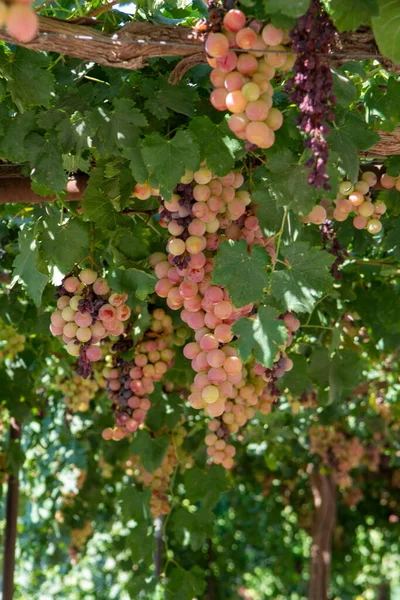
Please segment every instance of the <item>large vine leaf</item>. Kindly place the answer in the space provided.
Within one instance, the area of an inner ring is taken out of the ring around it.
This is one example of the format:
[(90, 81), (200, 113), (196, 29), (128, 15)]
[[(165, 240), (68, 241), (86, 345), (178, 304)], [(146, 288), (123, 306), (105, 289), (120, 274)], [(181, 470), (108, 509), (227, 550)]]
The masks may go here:
[(165, 599), (168, 600), (191, 600), (194, 598), (202, 597), (206, 587), (206, 582), (204, 579), (205, 572), (199, 567), (195, 566), (188, 571), (179, 566), (176, 566), (169, 572), (168, 583)]
[(282, 254), (289, 263), (286, 268), (274, 271), (271, 277), (271, 293), (277, 301), (282, 302), (288, 311), (311, 312), (317, 299), (332, 289), (333, 279), (328, 270), (334, 260), (332, 256), (323, 251), (311, 247), (305, 242), (297, 242), (283, 249)]
[(144, 161), (149, 171), (151, 180), (154, 186), (160, 188), (161, 194), (167, 197), (172, 194), (174, 188), (177, 184), (184, 173), (186, 168), (193, 170), (198, 169), (200, 164), (200, 152), (199, 147), (192, 134), (187, 131), (179, 130), (172, 139), (164, 138), (158, 133), (154, 133), (147, 136), (144, 139), (142, 150)]
[(136, 435), (130, 446), (131, 453), (140, 455), (145, 469), (149, 472), (154, 472), (160, 465), (165, 457), (171, 439), (166, 435), (159, 436), (156, 438), (152, 438), (148, 432), (144, 430), (140, 430)]
[(288, 16), (297, 18), (306, 13), (310, 5), (310, 0), (263, 0), (265, 10), (268, 14), (281, 13)]
[(14, 101), (22, 113), (25, 107), (32, 106), (47, 106), (54, 92), (54, 78), (52, 73), (49, 69), (50, 61), (49, 57), (42, 53), (36, 53), (20, 47), (17, 47), (14, 54), (8, 56), (4, 55), (1, 58), (0, 67), (0, 71), (7, 81), (10, 92)]
[(148, 296), (150, 294), (154, 292), (155, 286), (157, 280), (155, 276), (138, 269), (130, 268), (125, 270), (121, 269), (114, 269), (110, 271), (108, 279), (109, 279), (110, 285), (115, 291), (128, 293), (132, 297), (136, 297), (141, 300), (145, 300)]
[(55, 211), (47, 217), (42, 220), (42, 231), (38, 237), (44, 259), (49, 263), (58, 266), (61, 271), (66, 272), (70, 271), (82, 258), (88, 254), (90, 243), (90, 232), (88, 224), (84, 223), (77, 219), (71, 219), (60, 224), (58, 211)]
[(43, 273), (43, 265), (40, 264), (40, 258), (38, 251), (37, 244), (33, 230), (21, 230), (19, 234), (19, 248), (20, 252), (15, 259), (13, 264), (14, 268), (11, 287), (19, 280), (26, 286), (27, 292), (38, 307), (40, 305), (43, 292), (46, 285), (49, 279), (47, 274)]
[(188, 129), (194, 134), (194, 136), (201, 150), (201, 159), (207, 159), (207, 166), (218, 176), (224, 176), (234, 168), (235, 160), (237, 156), (242, 150), (242, 145), (236, 137), (232, 135), (225, 121), (217, 124), (211, 121), (207, 116), (193, 118)]
[(259, 308), (257, 316), (253, 319), (247, 318), (240, 319), (233, 327), (233, 332), (239, 336), (237, 344), (240, 355), (244, 362), (248, 361), (252, 354), (258, 362), (268, 368), (272, 367), (275, 357), (280, 347), (285, 346), (288, 339), (287, 329), (282, 320), (278, 320), (279, 312), (271, 306), (263, 306)]
[(306, 168), (298, 162), (298, 159), (290, 150), (286, 149), (275, 153), (268, 161), (267, 166), (268, 174), (264, 181), (268, 185), (276, 200), (278, 206), (287, 206), (292, 207), (294, 211), (303, 215), (309, 214), (315, 204), (316, 198), (316, 193), (314, 188), (310, 187), (307, 181), (308, 172)]
[(247, 247), (246, 240), (236, 241), (229, 240), (224, 242), (220, 245), (219, 250), (214, 262), (214, 267), (212, 277), (213, 283), (226, 287), (234, 305), (239, 308), (248, 304), (261, 301), (264, 294), (264, 290), (268, 282), (266, 270), (266, 266), (270, 263), (270, 258), (265, 249), (260, 246), (254, 246), (249, 254)]
[(335, 25), (339, 31), (355, 31), (362, 25), (370, 24), (371, 18), (379, 15), (379, 7), (378, 0), (331, 0), (330, 6), (332, 13), (332, 17)]
[(379, 0), (379, 15), (372, 18), (372, 27), (375, 39), (379, 49), (382, 54), (392, 60), (396, 64), (400, 64), (400, 0)]

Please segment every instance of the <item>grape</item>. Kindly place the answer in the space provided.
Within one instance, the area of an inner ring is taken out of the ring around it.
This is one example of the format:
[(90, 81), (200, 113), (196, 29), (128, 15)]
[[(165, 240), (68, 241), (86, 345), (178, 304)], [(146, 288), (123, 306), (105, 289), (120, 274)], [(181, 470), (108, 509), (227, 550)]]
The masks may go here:
[(91, 269), (87, 268), (81, 271), (79, 275), (79, 279), (86, 285), (90, 285), (94, 283), (96, 281), (97, 277), (97, 273)]
[(316, 224), (320, 224), (324, 222), (327, 217), (327, 214), (325, 208), (321, 206), (317, 205), (313, 209), (308, 217), (308, 218), (310, 222)]
[(275, 46), (281, 44), (283, 41), (284, 34), (283, 30), (276, 28), (272, 24), (268, 24), (263, 28), (262, 33), (262, 38), (265, 43), (270, 46)]
[(272, 107), (269, 111), (268, 115), (265, 122), (268, 127), (273, 131), (277, 130), (282, 126), (283, 122), (283, 116), (281, 112), (277, 109)]
[[(253, 101), (249, 102), (246, 108), (246, 116), (252, 121), (264, 121), (267, 117), (270, 109), (266, 103), (262, 100), (258, 100), (253, 102)], [(231, 117), (232, 120), (235, 117)]]
[(236, 43), (238, 47), (246, 50), (250, 49), (254, 46), (257, 41), (257, 35), (254, 30), (249, 27), (245, 27), (241, 29), (236, 33)]
[(394, 177), (390, 176), (386, 173), (385, 173), (381, 176), (380, 183), (385, 189), (390, 189), (394, 188), (396, 184), (396, 180)]
[(382, 223), (377, 219), (369, 219), (367, 224), (367, 228), (368, 232), (374, 235), (380, 232), (382, 228)]
[(168, 250), (173, 256), (177, 256), (182, 255), (185, 251), (186, 247), (184, 241), (180, 239), (173, 239), (169, 242), (168, 246)]
[(362, 181), (364, 181), (371, 187), (375, 186), (377, 182), (377, 177), (374, 172), (369, 171), (365, 171), (362, 175)]
[(228, 53), (229, 49), (229, 42), (226, 36), (221, 33), (210, 33), (207, 38), (205, 48), (207, 53), (212, 57), (218, 58), (223, 56)]
[(243, 12), (239, 10), (232, 9), (227, 12), (224, 18), (223, 23), (226, 29), (233, 32), (237, 32), (243, 28), (244, 28), (246, 22), (246, 18)]
[(236, 113), (242, 113), (246, 108), (248, 102), (242, 91), (238, 90), (231, 92), (227, 93), (225, 101), (227, 107), (231, 112)]
[(372, 215), (374, 212), (374, 207), (372, 203), (367, 201), (362, 203), (359, 207), (359, 214), (364, 217), (368, 217)]
[(7, 30), (10, 35), (17, 40), (23, 43), (29, 43), (37, 36), (39, 27), (39, 20), (37, 14), (29, 7), (18, 3), (12, 4), (8, 11), (7, 20)]
[[(241, 92), (246, 100), (249, 102), (254, 102), (258, 100), (261, 94), (260, 88), (256, 83), (252, 82), (248, 82), (243, 85)], [(230, 108), (228, 102), (227, 103), (228, 108)], [(243, 111), (238, 111), (241, 112)]]
[(150, 198), (152, 194), (152, 187), (150, 183), (149, 182), (146, 182), (142, 183), (137, 183), (134, 188), (134, 192), (133, 195), (140, 200), (146, 200)]
[(246, 137), (248, 141), (262, 148), (268, 148), (272, 146), (274, 142), (275, 138), (273, 132), (264, 122), (254, 121), (247, 125), (246, 130)]
[(211, 93), (210, 100), (212, 104), (217, 110), (222, 111), (226, 110), (227, 108), (226, 100), (228, 93), (227, 89), (220, 87), (222, 88), (217, 88)]

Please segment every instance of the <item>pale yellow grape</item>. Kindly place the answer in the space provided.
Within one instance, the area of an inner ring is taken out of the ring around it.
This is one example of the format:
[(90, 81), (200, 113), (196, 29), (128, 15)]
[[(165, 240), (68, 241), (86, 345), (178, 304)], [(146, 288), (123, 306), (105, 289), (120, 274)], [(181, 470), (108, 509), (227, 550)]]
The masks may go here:
[(217, 387), (212, 385), (208, 385), (201, 391), (202, 398), (207, 404), (211, 404), (215, 402), (219, 399), (219, 391)]
[(339, 186), (339, 190), (340, 194), (342, 194), (346, 196), (353, 192), (354, 188), (354, 187), (351, 182), (347, 181), (343, 181)]
[(174, 256), (179, 256), (183, 254), (185, 252), (186, 246), (184, 241), (180, 239), (172, 239), (168, 244), (168, 251)]
[(260, 88), (256, 83), (252, 82), (247, 82), (242, 88), (242, 93), (245, 98), (248, 102), (254, 102), (258, 100), (261, 94)]
[(370, 202), (366, 201), (368, 202), (363, 202), (359, 207), (359, 214), (362, 216), (367, 217), (371, 216), (374, 212), (374, 205)]
[(370, 219), (367, 225), (367, 229), (370, 234), (374, 235), (378, 233), (382, 230), (382, 223), (377, 219)]

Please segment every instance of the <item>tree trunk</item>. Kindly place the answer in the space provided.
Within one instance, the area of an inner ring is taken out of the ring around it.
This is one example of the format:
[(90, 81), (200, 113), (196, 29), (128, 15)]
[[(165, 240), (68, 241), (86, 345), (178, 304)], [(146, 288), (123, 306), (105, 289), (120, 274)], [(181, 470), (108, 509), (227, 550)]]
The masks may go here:
[(391, 599), (391, 595), (390, 584), (386, 582), (383, 583), (379, 585), (377, 592), (377, 600), (389, 600)]
[(314, 511), (312, 529), (311, 566), (308, 600), (328, 600), (328, 593), (332, 547), (332, 538), (335, 525), (336, 515), (336, 485), (331, 476), (322, 475), (318, 471), (310, 474), (310, 480), (314, 504)]
[[(14, 595), (15, 548), (16, 550), (19, 491), (19, 487), (18, 472), (8, 476), (8, 487), (6, 505), (6, 522), (4, 548), (3, 567), (3, 577), (2, 600), (12, 600)], [(19, 440), (21, 436), (21, 425), (12, 419), (10, 426), (10, 440), (13, 441)]]

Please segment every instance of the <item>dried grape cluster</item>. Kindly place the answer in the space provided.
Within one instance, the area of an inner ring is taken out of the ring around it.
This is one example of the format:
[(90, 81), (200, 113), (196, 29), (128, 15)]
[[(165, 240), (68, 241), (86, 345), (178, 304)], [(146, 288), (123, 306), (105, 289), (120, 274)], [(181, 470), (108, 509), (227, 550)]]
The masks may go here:
[[(381, 201), (373, 202), (372, 189), (377, 184), (377, 176), (372, 171), (366, 171), (362, 175), (360, 180), (353, 185), (350, 181), (343, 181), (339, 186), (339, 192), (333, 202), (327, 199), (322, 199), (319, 204), (315, 206), (309, 215), (302, 221), (306, 223), (322, 224), (327, 219), (333, 219), (339, 222), (345, 221), (349, 216), (353, 216), (353, 224), (356, 229), (365, 229), (372, 235), (379, 233), (382, 228), (381, 217), (386, 211), (386, 205)], [(381, 179), (381, 185), (384, 187), (392, 183), (388, 176), (383, 175)], [(393, 186), (396, 184), (394, 179)]]
[[(159, 280), (156, 286), (156, 293), (165, 299), (172, 310), (181, 310), (181, 318), (195, 333), (195, 340), (185, 345), (184, 355), (189, 359), (196, 374), (188, 400), (194, 408), (204, 409), (209, 416), (216, 418), (231, 412), (231, 417), (222, 417), (220, 435), (209, 438), (209, 455), (228, 468), (232, 465), (233, 451), (226, 444), (227, 435), (234, 433), (254, 415), (254, 408), (271, 406), (265, 389), (267, 382), (265, 372), (257, 374), (254, 370), (245, 368), (232, 342), (234, 338), (232, 324), (243, 316), (253, 315), (254, 309), (252, 304), (242, 307), (235, 307), (226, 288), (212, 284), (213, 257), (222, 241), (228, 239), (245, 239), (249, 248), (255, 244), (263, 245), (274, 257), (275, 248), (263, 235), (257, 219), (250, 208), (251, 198), (247, 191), (238, 189), (244, 184), (242, 174), (233, 172), (222, 178), (216, 177), (204, 164), (196, 173), (186, 172), (171, 198), (167, 200), (161, 198), (160, 223), (169, 230), (171, 236), (167, 244), (168, 256), (158, 252), (149, 259)], [(287, 371), (291, 366), (291, 361), (287, 360)]]
[(98, 344), (108, 336), (116, 337), (124, 333), (125, 327), (124, 323), (130, 316), (131, 310), (125, 303), (128, 295), (111, 291), (107, 282), (91, 269), (85, 268), (77, 276), (67, 276), (57, 290), (57, 309), (52, 313), (50, 329), (53, 335), (62, 337), (68, 353), (73, 356), (78, 357), (78, 373), (87, 379), (92, 370), (92, 363), (102, 359), (102, 350)]
[(31, 7), (33, 0), (16, 0), (6, 1), (0, 0), (0, 27), (6, 27), (8, 33), (14, 38), (20, 42), (27, 43), (31, 41), (37, 36), (39, 27), (39, 21), (38, 17)]
[(335, 29), (328, 15), (322, 8), (319, 0), (312, 0), (310, 7), (306, 14), (299, 18), (296, 26), (290, 33), (293, 51), (297, 54), (293, 69), (294, 77), (287, 82), (286, 86), (290, 99), (299, 107), (301, 114), (298, 123), (302, 131), (306, 134), (305, 147), (311, 149), (312, 157), (304, 164), (311, 169), (308, 176), (308, 183), (318, 188), (329, 189), (329, 177), (326, 171), (328, 156), (328, 147), (326, 139), (329, 129), (326, 121), (333, 121), (335, 117), (332, 107), (336, 105), (336, 99), (333, 93), (333, 80), (331, 71), (328, 65), (324, 64), (321, 54), (327, 54), (334, 37)]
[(134, 359), (126, 362), (117, 351), (112, 358), (112, 364), (104, 368), (102, 372), (107, 381), (107, 388), (115, 416), (116, 427), (103, 430), (103, 439), (119, 440), (136, 431), (144, 422), (151, 403), (148, 397), (154, 390), (154, 382), (161, 381), (167, 370), (172, 366), (175, 354), (171, 346), (174, 341), (174, 329), (171, 318), (162, 308), (153, 310), (150, 327), (144, 334), (134, 350)]
[[(167, 450), (165, 457), (158, 468), (153, 472), (148, 471), (144, 468), (141, 457), (137, 455), (132, 455), (125, 464), (124, 466), (128, 475), (132, 476), (145, 487), (151, 487), (150, 509), (154, 518), (168, 514), (170, 509), (168, 490), (170, 486), (171, 477), (179, 464), (184, 468), (191, 466), (191, 462), (184, 454), (181, 449), (186, 433), (185, 427), (181, 424), (171, 433), (171, 442)], [(156, 437), (165, 432), (161, 431), (156, 434)]]
[(336, 258), (331, 267), (332, 276), (337, 280), (342, 280), (342, 274), (339, 267), (344, 263), (348, 254), (345, 248), (343, 248), (339, 241), (331, 220), (325, 220), (321, 226), (322, 247), (330, 254)]
[(231, 9), (224, 16), (221, 31), (213, 31), (208, 35), (205, 46), (209, 63), (213, 68), (210, 77), (214, 88), (210, 98), (212, 104), (219, 112), (228, 110), (232, 113), (228, 122), (230, 129), (240, 139), (247, 140), (253, 147), (268, 148), (274, 144), (275, 138), (274, 132), (281, 127), (283, 120), (282, 112), (272, 107), (274, 90), (271, 81), (275, 75), (276, 69), (289, 70), (294, 64), (294, 57), (283, 44), (289, 41), (284, 31), (269, 24), (265, 25), (255, 20), (246, 23), (246, 17), (242, 11)]

